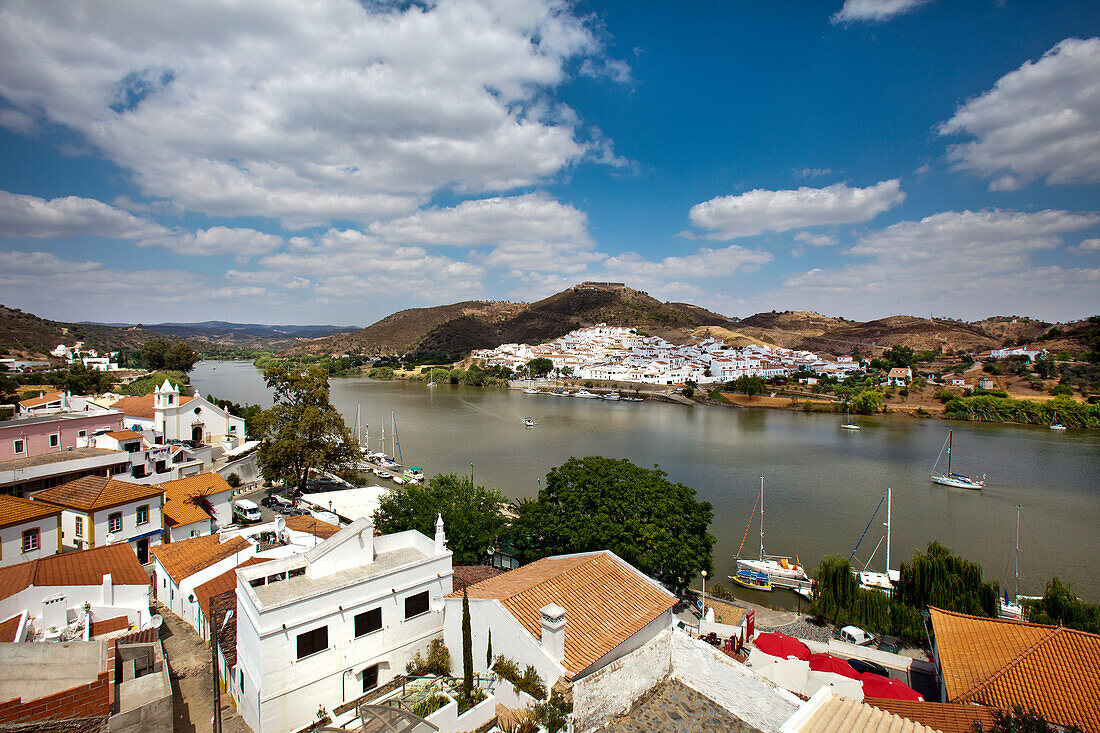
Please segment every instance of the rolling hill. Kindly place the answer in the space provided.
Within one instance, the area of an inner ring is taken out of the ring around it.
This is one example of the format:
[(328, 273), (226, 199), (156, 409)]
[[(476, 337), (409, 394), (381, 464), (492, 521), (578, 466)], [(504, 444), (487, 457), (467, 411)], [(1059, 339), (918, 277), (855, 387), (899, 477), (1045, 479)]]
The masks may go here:
[[(166, 338), (166, 335), (139, 326), (112, 326), (88, 323), (71, 323), (48, 320), (20, 310), (0, 305), (0, 349), (13, 356), (41, 358), (58, 345), (64, 343), (71, 346), (78, 340), (84, 341), (86, 348), (107, 351), (123, 348), (134, 349), (155, 338)], [(166, 340), (175, 341), (180, 339), (169, 336)]]

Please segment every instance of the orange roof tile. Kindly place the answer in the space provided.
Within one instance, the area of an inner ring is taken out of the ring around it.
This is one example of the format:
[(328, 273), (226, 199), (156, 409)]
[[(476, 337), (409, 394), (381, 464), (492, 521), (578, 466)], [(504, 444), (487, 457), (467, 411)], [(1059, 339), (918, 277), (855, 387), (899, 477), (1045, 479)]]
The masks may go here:
[(1088, 730), (1100, 730), (1100, 636), (1061, 627), (976, 617), (930, 608), (942, 673), (949, 700), (953, 702), (975, 702), (1007, 709), (1017, 705), (1039, 711), (1049, 722), (1062, 725), (1077, 724)]
[(150, 394), (139, 396), (130, 396), (124, 397), (114, 403), (110, 408), (114, 410), (120, 410), (125, 416), (132, 417), (150, 419), (154, 418), (154, 394)]
[(216, 596), (236, 588), (237, 581), (236, 570), (252, 565), (268, 562), (271, 558), (263, 558), (252, 556), (242, 563), (212, 579), (195, 587), (194, 594), (200, 607), (207, 618), (211, 619), (211, 600)]
[(203, 507), (188, 500), (174, 500), (170, 499), (164, 503), (164, 517), (166, 526), (170, 527), (183, 526), (208, 520), (212, 517)]
[(132, 430), (123, 430), (119, 431), (114, 431), (106, 433), (107, 436), (117, 440), (141, 439), (143, 437), (141, 433), (136, 432)]
[(285, 518), (285, 524), (288, 529), (311, 534), (321, 539), (327, 539), (338, 532), (340, 528), (330, 523), (319, 520), (314, 517), (307, 515), (298, 515)]
[(211, 515), (194, 499), (219, 493), (232, 491), (232, 489), (221, 475), (216, 473), (204, 473), (171, 481), (163, 482), (160, 486), (165, 492), (166, 499), (164, 509), (167, 526), (181, 526), (209, 519)]
[(53, 515), (58, 515), (62, 510), (58, 507), (7, 495), (0, 495), (0, 527), (6, 527), (20, 524)]
[(992, 730), (993, 717), (991, 709), (980, 705), (949, 703), (921, 702), (906, 700), (865, 698), (863, 702), (885, 711), (937, 730), (943, 733), (971, 733), (973, 722), (980, 721), (984, 730)]
[(18, 630), (21, 615), (17, 615), (0, 623), (0, 643), (8, 643), (15, 642), (15, 635)]
[[(541, 609), (552, 602), (566, 609), (565, 655), (562, 663), (570, 679), (582, 672), (615, 647), (675, 605), (676, 599), (611, 552), (601, 551), (578, 555), (549, 557), (468, 587), (468, 596), (473, 599), (498, 599), (535, 638), (541, 637)], [(450, 597), (462, 597), (459, 589)]]
[(65, 393), (61, 391), (47, 393), (39, 397), (31, 398), (23, 400), (18, 403), (23, 408), (28, 409), (46, 404), (61, 399)]
[(156, 485), (144, 485), (101, 476), (92, 476), (83, 477), (58, 486), (35, 493), (32, 499), (63, 507), (85, 511), (93, 511), (152, 497), (163, 495), (163, 489)]
[(151, 550), (152, 554), (176, 583), (202, 569), (250, 547), (250, 543), (241, 537), (236, 536), (222, 543), (218, 535), (207, 535), (158, 546)]
[(56, 586), (100, 585), (105, 574), (111, 574), (113, 585), (149, 585), (149, 579), (128, 542), (122, 542), (103, 547), (51, 556), (36, 560), (0, 568), (0, 600), (11, 596), (32, 585), (37, 587)]

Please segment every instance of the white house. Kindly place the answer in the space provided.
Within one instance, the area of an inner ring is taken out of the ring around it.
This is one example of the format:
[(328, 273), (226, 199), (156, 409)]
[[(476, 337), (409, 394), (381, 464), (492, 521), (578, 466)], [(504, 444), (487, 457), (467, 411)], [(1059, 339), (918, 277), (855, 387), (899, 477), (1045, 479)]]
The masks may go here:
[(15, 638), (18, 642), (40, 636), (56, 639), (67, 633), (79, 638), (88, 638), (93, 633), (92, 624), (112, 625), (116, 628), (140, 627), (149, 623), (149, 582), (131, 547), (126, 542), (100, 548), (56, 555), (20, 564), (0, 568), (0, 620), (19, 618), (19, 631)]
[[(492, 651), (515, 661), (522, 670), (527, 665), (533, 665), (549, 689), (560, 678), (573, 681), (587, 676), (646, 643), (673, 624), (672, 610), (677, 598), (610, 551), (548, 557), (468, 587), (475, 673), (486, 673), (486, 652), (492, 628)], [(444, 641), (454, 655), (462, 650), (462, 593), (458, 589), (446, 598)]]
[(61, 553), (61, 518), (62, 510), (58, 507), (12, 496), (0, 495), (0, 566), (26, 562)]
[(190, 457), (181, 445), (157, 445), (146, 434), (132, 430), (122, 430), (95, 434), (91, 440), (96, 448), (126, 452), (130, 460), (130, 467), (125, 480), (147, 484), (160, 483), (201, 473), (203, 463), (201, 459)]
[(360, 518), (302, 555), (237, 569), (236, 658), (231, 689), (241, 715), (255, 733), (294, 731), (315, 721), (319, 705), (331, 710), (401, 673), (414, 652), (426, 650), (428, 642), (441, 634), (443, 597), (452, 590), (451, 552), (446, 549), (442, 521), (437, 522), (435, 541), (414, 530), (375, 537), (370, 520)]
[(219, 473), (201, 473), (189, 477), (159, 483), (165, 493), (164, 516), (165, 532), (164, 543), (210, 534), (233, 523), (231, 502), (233, 490)]
[(233, 415), (211, 403), (201, 396), (181, 395), (180, 390), (167, 380), (152, 394), (138, 397), (126, 397), (113, 404), (112, 409), (121, 410), (125, 416), (125, 425), (131, 429), (152, 430), (164, 441), (191, 440), (211, 445), (223, 442), (235, 443), (244, 439), (245, 433), (244, 419)]
[(63, 547), (75, 549), (91, 548), (126, 541), (131, 544), (141, 564), (148, 562), (150, 548), (161, 544), (163, 529), (163, 489), (155, 485), (144, 485), (102, 476), (91, 475), (33, 494), (32, 500), (62, 508), (62, 530), (61, 543)]
[(1004, 348), (991, 351), (991, 358), (1008, 358), (1014, 356), (1023, 356), (1027, 357), (1029, 361), (1033, 361), (1047, 353), (1045, 349), (1039, 350), (1029, 349), (1022, 347), (1016, 347), (1014, 348)]
[(906, 386), (912, 379), (912, 371), (910, 367), (891, 368), (887, 375), (886, 381), (888, 385), (897, 386)]

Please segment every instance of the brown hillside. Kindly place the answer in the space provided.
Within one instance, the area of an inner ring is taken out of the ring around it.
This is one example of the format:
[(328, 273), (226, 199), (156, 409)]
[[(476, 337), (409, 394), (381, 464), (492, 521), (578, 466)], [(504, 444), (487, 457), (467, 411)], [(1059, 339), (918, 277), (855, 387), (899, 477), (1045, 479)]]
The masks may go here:
[(138, 327), (120, 327), (91, 324), (82, 324), (51, 321), (20, 310), (0, 305), (0, 349), (14, 356), (42, 358), (51, 350), (61, 343), (71, 346), (78, 340), (83, 341), (86, 348), (102, 351), (137, 348), (149, 340), (160, 338), (173, 342), (179, 339)]

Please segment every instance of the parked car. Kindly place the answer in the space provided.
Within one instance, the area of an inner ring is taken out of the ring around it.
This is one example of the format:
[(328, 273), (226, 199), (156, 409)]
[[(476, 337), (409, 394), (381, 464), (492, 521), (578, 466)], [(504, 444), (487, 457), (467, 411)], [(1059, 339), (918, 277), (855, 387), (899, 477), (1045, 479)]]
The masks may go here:
[(262, 498), (259, 502), (261, 506), (272, 508), (276, 507), (278, 503), (276, 495), (270, 495)]
[(839, 633), (840, 640), (849, 643), (861, 646), (869, 645), (874, 641), (874, 637), (863, 629), (850, 625), (842, 628)]
[(884, 635), (880, 640), (878, 646), (878, 650), (894, 654), (900, 653), (901, 643), (897, 637), (889, 635)]
[(857, 672), (861, 673), (868, 672), (885, 677), (890, 677), (889, 671), (884, 667), (874, 662), (854, 658), (847, 660), (848, 664)]
[(259, 506), (250, 500), (242, 499), (236, 502), (233, 506), (233, 514), (239, 520), (245, 523), (252, 523), (261, 521), (262, 518)]

